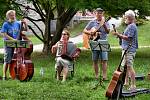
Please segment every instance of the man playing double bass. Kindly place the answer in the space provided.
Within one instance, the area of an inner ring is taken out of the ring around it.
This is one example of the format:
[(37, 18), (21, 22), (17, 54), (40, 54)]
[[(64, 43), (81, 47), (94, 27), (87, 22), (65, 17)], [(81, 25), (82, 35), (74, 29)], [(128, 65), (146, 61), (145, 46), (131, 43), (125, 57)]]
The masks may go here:
[(125, 22), (127, 25), (126, 29), (124, 31), (123, 35), (118, 33), (119, 32), (113, 32), (113, 34), (118, 36), (118, 37), (122, 39), (122, 45), (121, 43), (122, 51), (122, 55), (124, 52), (131, 43), (131, 47), (130, 47), (125, 55), (122, 65), (123, 67), (126, 63), (127, 67), (127, 72), (125, 81), (125, 85), (126, 85), (130, 84), (128, 82), (129, 74), (131, 78), (131, 84), (130, 89), (131, 91), (135, 91), (136, 87), (135, 80), (135, 72), (133, 67), (134, 57), (135, 59), (136, 50), (138, 47), (138, 41), (137, 37), (138, 35), (137, 31), (137, 27), (135, 23), (135, 13), (131, 10), (129, 10), (125, 12)]
[[(14, 10), (10, 10), (8, 11), (7, 11), (6, 15), (6, 19), (7, 19), (3, 24), (1, 31), (1, 33), (3, 33), (4, 40), (12, 40), (16, 41), (18, 38), (18, 36), (21, 30), (21, 25), (20, 21), (17, 21), (16, 18), (16, 12)], [(6, 80), (7, 78), (7, 70), (10, 66), (11, 61), (14, 53), (14, 48), (10, 47), (6, 47), (5, 45), (4, 50), (5, 48), (4, 54), (4, 58), (3, 73), (3, 80)], [(25, 20), (22, 20), (22, 22), (24, 25), (24, 26), (23, 30), (26, 31), (27, 31), (27, 25)]]

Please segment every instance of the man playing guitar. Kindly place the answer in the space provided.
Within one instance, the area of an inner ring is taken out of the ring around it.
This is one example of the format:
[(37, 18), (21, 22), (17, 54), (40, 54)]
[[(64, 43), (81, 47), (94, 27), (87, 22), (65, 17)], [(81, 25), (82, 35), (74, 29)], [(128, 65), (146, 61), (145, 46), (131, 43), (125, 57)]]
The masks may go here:
[[(104, 10), (100, 8), (97, 8), (96, 11), (96, 19), (89, 22), (88, 24), (83, 31), (84, 33), (89, 35), (90, 38), (91, 36), (94, 41), (95, 34), (97, 38), (96, 40), (107, 40), (107, 34), (109, 33), (110, 29), (109, 24), (103, 20), (105, 19), (103, 15), (104, 14)], [(102, 68), (102, 72), (103, 80), (106, 80), (107, 78), (107, 64), (108, 56), (108, 52), (92, 51), (92, 55), (93, 65), (95, 73), (95, 78), (98, 79), (99, 75), (98, 60), (101, 59)], [(98, 38), (97, 36), (98, 34), (99, 36)]]
[(136, 49), (138, 49), (138, 40), (137, 36), (138, 38), (137, 27), (135, 21), (135, 15), (133, 11), (131, 10), (129, 10), (125, 12), (125, 22), (127, 25), (126, 29), (124, 31), (123, 35), (118, 33), (119, 32), (113, 32), (113, 34), (122, 39), (122, 45), (121, 43), (122, 50), (122, 54), (125, 51), (129, 44), (131, 44), (131, 46), (126, 54), (122, 64), (123, 67), (125, 63), (127, 66), (127, 73), (125, 81), (125, 85), (128, 85), (129, 84), (128, 79), (130, 74), (131, 78), (131, 84), (130, 89), (131, 91), (135, 91), (136, 87), (135, 80), (135, 71), (133, 67), (134, 60), (136, 53)]

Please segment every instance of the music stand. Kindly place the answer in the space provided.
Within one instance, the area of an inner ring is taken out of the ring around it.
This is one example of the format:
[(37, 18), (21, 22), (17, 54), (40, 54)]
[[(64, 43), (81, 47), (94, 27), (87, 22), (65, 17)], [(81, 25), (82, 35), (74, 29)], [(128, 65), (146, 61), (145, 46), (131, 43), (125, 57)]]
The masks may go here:
[[(111, 50), (110, 45), (107, 40), (100, 40), (96, 41), (90, 40), (89, 42), (91, 50), (94, 51), (106, 52), (110, 52)], [(100, 71), (100, 81), (99, 82), (94, 89), (98, 86), (99, 83), (102, 87), (102, 82), (103, 82), (101, 74), (102, 72), (102, 68)], [(102, 54), (100, 54), (100, 55), (102, 59)]]
[(19, 48), (30, 48), (30, 44), (29, 41), (23, 40), (5, 40), (4, 43), (6, 47), (10, 47)]
[(89, 42), (91, 50), (95, 51), (93, 50), (95, 50), (99, 51), (104, 52), (104, 51), (109, 52), (111, 51), (110, 45), (107, 40), (100, 40), (96, 41), (90, 40)]

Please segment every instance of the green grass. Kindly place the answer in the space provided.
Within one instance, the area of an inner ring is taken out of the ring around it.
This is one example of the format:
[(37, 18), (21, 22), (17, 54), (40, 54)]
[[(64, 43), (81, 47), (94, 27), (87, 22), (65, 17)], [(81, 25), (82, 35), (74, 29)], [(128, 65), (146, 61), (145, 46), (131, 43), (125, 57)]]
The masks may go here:
[(36, 37), (33, 35), (27, 37), (32, 41), (32, 42), (34, 45), (38, 44), (42, 44), (42, 41), (41, 41)]
[[(27, 82), (21, 82), (17, 80), (13, 80), (3, 81), (0, 82), (0, 99), (24, 99), (28, 100), (32, 99), (59, 100), (106, 100), (105, 95), (106, 90), (109, 83), (110, 82), (104, 82), (105, 89), (100, 86), (96, 89), (95, 90), (91, 89), (93, 85), (94, 79), (94, 72), (92, 68), (91, 53), (91, 51), (82, 51), (82, 52), (79, 59), (75, 62), (75, 75), (73, 78), (69, 78), (66, 83), (63, 84), (55, 79), (54, 77), (55, 75), (55, 71), (54, 67), (55, 63), (54, 56), (47, 56), (40, 52), (36, 53), (36, 52), (32, 54), (32, 60), (34, 64), (35, 68), (34, 67), (35, 72), (33, 77), (31, 81)], [(136, 71), (136, 73), (147, 75), (150, 70), (150, 62), (149, 64), (150, 58), (150, 48), (146, 48), (142, 49), (138, 49), (136, 57), (134, 67)], [(109, 53), (108, 72), (108, 79), (110, 80), (114, 72), (119, 64), (121, 54), (121, 50), (119, 49), (112, 49), (112, 52)], [(145, 88), (150, 88), (150, 81), (145, 79), (144, 81), (137, 81), (136, 83), (138, 88), (142, 87)], [(141, 94), (139, 95), (138, 95), (134, 98), (131, 100), (149, 100), (149, 98), (150, 94)], [(44, 73), (44, 77), (41, 77), (39, 73), (41, 67), (43, 67), (45, 72)], [(0, 66), (0, 77), (2, 74), (2, 63)], [(0, 55), (1, 58), (3, 56), (1, 55)]]

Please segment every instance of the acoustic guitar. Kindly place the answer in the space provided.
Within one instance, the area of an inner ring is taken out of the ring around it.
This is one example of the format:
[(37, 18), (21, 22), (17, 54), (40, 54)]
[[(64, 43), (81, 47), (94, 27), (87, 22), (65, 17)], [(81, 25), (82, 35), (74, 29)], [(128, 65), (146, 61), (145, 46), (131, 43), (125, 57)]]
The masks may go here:
[(125, 51), (121, 59), (119, 66), (115, 72), (114, 73), (111, 81), (108, 86), (108, 88), (106, 92), (106, 97), (113, 99), (114, 99), (118, 98), (116, 99), (118, 100), (118, 99), (120, 96), (122, 92), (122, 88), (125, 80), (126, 75), (127, 67), (125, 64), (124, 69), (122, 72), (120, 68), (121, 68), (121, 64), (125, 55), (130, 47), (131, 47), (131, 43)]
[[(102, 26), (101, 23), (97, 29), (93, 28), (95, 27), (91, 28), (91, 33), (89, 37), (91, 41), (92, 40), (97, 41), (99, 39), (101, 32), (98, 32), (99, 29), (105, 25), (103, 24)], [(104, 23), (108, 22), (111, 18), (110, 15), (105, 21)]]

